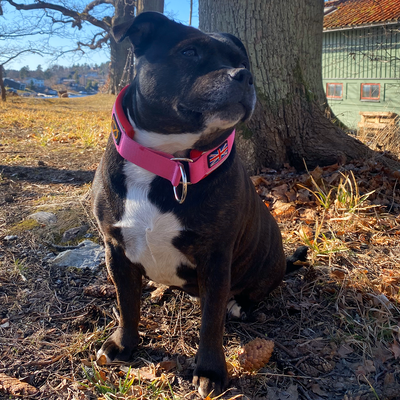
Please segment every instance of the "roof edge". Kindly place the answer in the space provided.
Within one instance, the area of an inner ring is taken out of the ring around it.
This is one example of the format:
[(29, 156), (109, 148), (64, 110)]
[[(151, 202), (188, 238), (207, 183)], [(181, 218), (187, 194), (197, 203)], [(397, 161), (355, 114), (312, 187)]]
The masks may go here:
[(350, 26), (348, 25), (340, 27), (334, 28), (323, 28), (323, 32), (341, 31), (346, 30), (362, 29), (365, 28), (381, 26), (394, 25), (398, 24), (399, 26), (400, 24), (400, 19), (399, 20), (390, 22), (384, 21), (371, 24), (354, 25)]

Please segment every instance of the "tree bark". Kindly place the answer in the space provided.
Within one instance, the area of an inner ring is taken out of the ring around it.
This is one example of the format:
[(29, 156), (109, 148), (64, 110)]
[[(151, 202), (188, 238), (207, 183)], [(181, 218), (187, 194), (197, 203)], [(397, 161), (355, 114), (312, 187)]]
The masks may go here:
[[(133, 54), (130, 50), (131, 48), (131, 44), (127, 38), (122, 43), (117, 43), (111, 35), (110, 40), (111, 59), (110, 66), (110, 79), (109, 92), (116, 95), (121, 89), (133, 79), (134, 73), (134, 63)], [(114, 0), (115, 11), (114, 16), (112, 19), (112, 26), (122, 23), (145, 11), (157, 11), (163, 13), (164, 9), (164, 0), (137, 0), (136, 14), (135, 11), (135, 2), (132, 0)]]
[(6, 92), (4, 84), (3, 75), (3, 66), (4, 65), (0, 64), (0, 84), (1, 94), (1, 98), (3, 102), (6, 102)]
[(322, 84), (322, 64), (323, 0), (199, 0), (200, 29), (208, 32), (217, 31), (230, 33), (240, 38), (247, 48), (255, 81), (258, 101), (254, 115), (248, 125), (239, 127), (237, 145), (240, 155), (251, 174), (263, 167), (279, 168), (288, 163), (298, 169), (312, 168), (318, 165), (327, 165), (352, 159), (365, 157), (374, 154), (367, 146), (343, 132), (325, 116), (328, 106)]

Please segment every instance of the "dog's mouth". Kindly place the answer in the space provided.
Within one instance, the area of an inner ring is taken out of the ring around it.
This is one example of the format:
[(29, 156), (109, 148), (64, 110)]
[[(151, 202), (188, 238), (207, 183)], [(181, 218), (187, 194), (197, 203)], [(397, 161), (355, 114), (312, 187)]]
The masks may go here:
[(229, 104), (226, 110), (222, 107), (213, 111), (204, 109), (205, 110), (194, 109), (182, 103), (178, 104), (177, 109), (180, 114), (186, 119), (198, 119), (214, 114), (224, 114), (225, 116), (233, 111), (232, 119), (236, 119), (237, 115), (243, 114), (241, 121), (245, 121), (251, 117), (253, 110), (248, 108), (243, 102), (239, 102), (235, 105)]
[(197, 119), (202, 117), (202, 112), (194, 110), (188, 107), (181, 103), (177, 105), (177, 108), (179, 113), (185, 117), (186, 118), (195, 118)]

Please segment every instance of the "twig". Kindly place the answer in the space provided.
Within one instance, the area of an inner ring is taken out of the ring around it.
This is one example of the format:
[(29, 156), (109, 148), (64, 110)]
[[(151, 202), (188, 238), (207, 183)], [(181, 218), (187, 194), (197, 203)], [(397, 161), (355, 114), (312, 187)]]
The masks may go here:
[(70, 250), (79, 248), (85, 245), (82, 243), (75, 246), (65, 246), (57, 245), (53, 243), (45, 241), (44, 242), (44, 243), (54, 248), (54, 249), (62, 251), (66, 250)]
[(24, 363), (24, 367), (36, 366), (41, 367), (47, 366), (52, 364), (58, 361), (66, 355), (64, 354), (60, 354), (62, 355), (55, 356), (50, 359), (51, 360), (44, 361), (40, 361), (32, 362), (25, 364)]
[(298, 388), (302, 395), (308, 400), (312, 400), (304, 389), (300, 384), (298, 387)]

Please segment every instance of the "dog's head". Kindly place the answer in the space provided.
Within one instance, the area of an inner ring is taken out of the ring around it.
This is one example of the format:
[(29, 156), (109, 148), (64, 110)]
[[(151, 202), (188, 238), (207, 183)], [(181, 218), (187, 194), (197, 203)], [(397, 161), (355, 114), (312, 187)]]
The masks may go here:
[(239, 39), (229, 34), (206, 34), (194, 28), (177, 23), (158, 13), (147, 12), (141, 14), (133, 20), (114, 27), (113, 34), (117, 41), (121, 41), (128, 37), (132, 43), (137, 62), (137, 73), (129, 92), (132, 102), (128, 104), (132, 109), (134, 123), (139, 129), (160, 134), (191, 134), (196, 139), (194, 147), (200, 150), (206, 150), (225, 138), (237, 123), (249, 119), (254, 109), (256, 98), (252, 75), (249, 69), (249, 61), (245, 48)]

